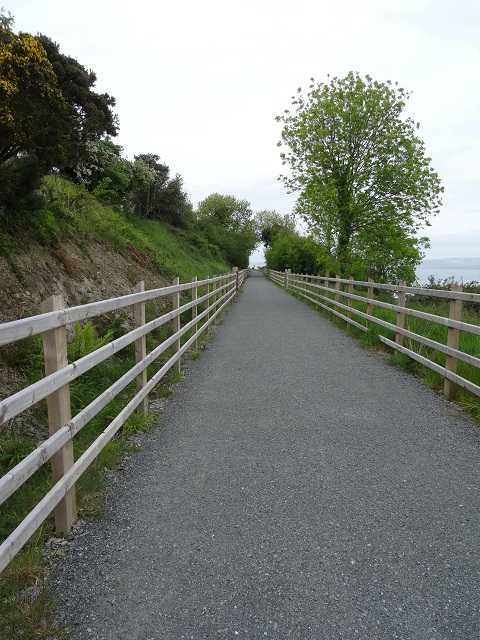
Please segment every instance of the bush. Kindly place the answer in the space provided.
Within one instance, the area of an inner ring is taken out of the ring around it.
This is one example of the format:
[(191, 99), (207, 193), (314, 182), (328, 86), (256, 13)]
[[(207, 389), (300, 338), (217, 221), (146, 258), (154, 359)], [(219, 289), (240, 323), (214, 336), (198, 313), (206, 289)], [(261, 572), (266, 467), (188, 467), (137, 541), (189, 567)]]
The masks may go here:
[(0, 223), (4, 228), (12, 229), (29, 223), (32, 215), (40, 208), (42, 203), (41, 196), (36, 191), (41, 181), (42, 172), (35, 157), (28, 157), (11, 159), (0, 164)]
[(266, 250), (266, 258), (267, 266), (273, 269), (284, 271), (283, 270), (289, 267), (293, 272), (300, 273), (308, 273), (312, 274), (327, 270), (336, 271), (335, 262), (324, 250), (322, 246), (310, 237), (301, 236), (294, 232), (286, 231), (278, 233), (274, 238), (271, 247)]

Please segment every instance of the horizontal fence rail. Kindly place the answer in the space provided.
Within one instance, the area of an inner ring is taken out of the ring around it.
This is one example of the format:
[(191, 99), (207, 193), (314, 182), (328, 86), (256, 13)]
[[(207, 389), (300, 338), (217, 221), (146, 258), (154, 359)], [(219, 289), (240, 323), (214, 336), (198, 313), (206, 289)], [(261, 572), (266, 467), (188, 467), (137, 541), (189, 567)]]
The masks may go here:
[[(476, 368), (480, 368), (480, 358), (473, 354), (459, 349), (460, 331), (480, 337), (480, 325), (462, 321), (462, 306), (464, 302), (480, 303), (480, 294), (464, 292), (460, 285), (452, 285), (452, 290), (442, 290), (408, 286), (404, 284), (378, 283), (371, 280), (362, 281), (325, 275), (292, 273), (289, 269), (281, 271), (266, 268), (265, 273), (272, 281), (325, 310), (363, 332), (368, 332), (372, 325), (377, 325), (394, 332), (394, 340), (378, 334), (379, 340), (384, 344), (434, 371), (444, 378), (444, 390), (446, 397), (453, 400), (458, 386), (480, 397), (480, 386), (457, 373), (457, 365), (459, 361)], [(406, 328), (405, 324), (408, 317), (416, 318), (425, 322), (443, 326), (447, 328), (447, 343), (445, 344)], [(449, 313), (448, 317), (408, 307), (408, 299), (416, 297), (434, 298), (449, 302)], [(446, 356), (445, 367), (411, 348), (404, 346), (405, 338)], [(390, 322), (375, 315), (374, 308), (391, 311), (396, 314), (396, 323)], [(396, 303), (383, 301), (375, 298), (375, 291), (389, 292), (396, 296)], [(353, 302), (359, 302), (367, 305), (364, 311), (353, 306)], [(364, 294), (354, 293), (355, 289), (368, 289)], [(357, 320), (365, 320), (365, 325)]]
[[(137, 292), (120, 297), (64, 309), (60, 296), (53, 296), (46, 304), (52, 308), (44, 313), (28, 318), (0, 324), (0, 345), (10, 344), (30, 336), (43, 335), (46, 376), (0, 402), (0, 426), (46, 398), (48, 407), (49, 437), (0, 479), (0, 505), (4, 502), (50, 459), (53, 463), (53, 486), (34, 508), (0, 546), (0, 573), (6, 567), (50, 514), (54, 511), (57, 534), (69, 533), (76, 518), (75, 483), (136, 409), (142, 407), (146, 412), (148, 395), (174, 365), (180, 366), (181, 357), (191, 348), (198, 349), (198, 339), (218, 318), (223, 309), (234, 300), (248, 275), (248, 270), (235, 269), (231, 272), (213, 277), (181, 284), (177, 282), (171, 286), (145, 291), (143, 283), (139, 283)], [(136, 328), (72, 363), (67, 363), (66, 348), (66, 327), (70, 324), (122, 309), (133, 307)], [(135, 346), (136, 364), (72, 418), (70, 414), (69, 383), (131, 344)], [(73, 437), (135, 379), (138, 389), (134, 396), (78, 459), (73, 461)], [(172, 297), (172, 310), (145, 323), (145, 302)], [(170, 322), (175, 331), (147, 354), (145, 338), (152, 331)], [(147, 380), (147, 368), (169, 349), (173, 349), (174, 353), (151, 378)], [(181, 315), (190, 309), (193, 318), (182, 326), (180, 322)], [(192, 300), (180, 305), (180, 293), (190, 292)], [(182, 345), (181, 340), (188, 332), (192, 333)], [(198, 288), (204, 288), (205, 292), (199, 295)]]

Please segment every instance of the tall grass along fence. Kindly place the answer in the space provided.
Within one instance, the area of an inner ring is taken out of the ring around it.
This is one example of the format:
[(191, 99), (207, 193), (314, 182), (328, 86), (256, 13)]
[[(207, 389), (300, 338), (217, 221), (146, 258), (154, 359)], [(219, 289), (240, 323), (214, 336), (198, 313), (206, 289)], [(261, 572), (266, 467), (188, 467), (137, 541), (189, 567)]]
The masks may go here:
[[(179, 368), (182, 355), (191, 348), (197, 350), (199, 337), (235, 297), (248, 275), (247, 270), (234, 269), (231, 273), (181, 284), (177, 278), (171, 286), (145, 291), (143, 282), (139, 283), (134, 293), (120, 297), (68, 308), (64, 306), (62, 296), (54, 295), (46, 301), (40, 315), (0, 324), (0, 347), (34, 335), (42, 335), (45, 369), (45, 377), (0, 402), (0, 426), (42, 400), (47, 400), (49, 437), (0, 479), (0, 505), (4, 502), (46, 462), (52, 459), (53, 486), (0, 546), (0, 573), (4, 569), (51, 513), (55, 511), (56, 533), (68, 534), (76, 519), (75, 483), (137, 408), (144, 412), (148, 412), (148, 395), (174, 365)], [(67, 325), (131, 307), (136, 328), (70, 364), (67, 359)], [(130, 344), (134, 344), (136, 364), (72, 418), (71, 413), (69, 383)], [(73, 453), (73, 437), (135, 379), (137, 387), (135, 395), (75, 462)], [(172, 310), (146, 323), (145, 314), (146, 302), (171, 298)], [(159, 327), (171, 323), (173, 333), (147, 354), (145, 336)], [(169, 349), (174, 352), (151, 378), (147, 379), (147, 368)], [(191, 309), (191, 320), (181, 327), (181, 315)], [(180, 295), (189, 291), (192, 298), (182, 305)], [(187, 338), (182, 345), (182, 336)]]
[[(272, 281), (304, 298), (363, 332), (376, 331), (380, 341), (389, 347), (405, 355), (443, 377), (443, 390), (448, 399), (453, 399), (459, 386), (476, 396), (480, 396), (480, 386), (471, 379), (479, 377), (480, 359), (475, 353), (480, 354), (480, 324), (465, 321), (466, 310), (463, 306), (480, 304), (480, 294), (464, 292), (460, 285), (453, 284), (450, 290), (433, 289), (395, 284), (377, 283), (371, 280), (365, 281), (309, 274), (293, 273), (288, 269), (283, 272), (267, 269), (266, 274)], [(445, 316), (429, 312), (435, 310), (445, 311)], [(467, 319), (478, 320), (474, 313), (470, 313)], [(386, 333), (391, 337), (379, 333), (379, 329)], [(429, 311), (424, 310), (427, 302)]]

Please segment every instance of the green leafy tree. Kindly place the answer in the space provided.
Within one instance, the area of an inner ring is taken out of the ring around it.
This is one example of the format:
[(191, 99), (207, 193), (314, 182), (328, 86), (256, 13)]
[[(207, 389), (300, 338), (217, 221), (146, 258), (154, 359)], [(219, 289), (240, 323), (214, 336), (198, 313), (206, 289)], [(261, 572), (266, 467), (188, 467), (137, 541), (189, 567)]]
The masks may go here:
[(311, 237), (307, 236), (301, 236), (296, 232), (288, 230), (283, 230), (275, 235), (270, 246), (268, 246), (265, 254), (267, 266), (273, 269), (282, 270), (289, 268), (294, 272), (312, 274), (331, 268), (331, 259), (325, 252), (323, 247)]
[(233, 196), (214, 193), (208, 196), (198, 204), (197, 215), (200, 220), (208, 220), (213, 221), (231, 230), (240, 229), (246, 225), (251, 225), (253, 214), (250, 203), (246, 200), (238, 199)]
[(211, 243), (220, 247), (230, 264), (243, 268), (248, 266), (249, 257), (258, 241), (257, 230), (250, 203), (245, 200), (238, 199), (233, 196), (215, 193), (208, 196), (199, 203), (196, 215), (199, 227)]
[(281, 145), (283, 163), (289, 166), (290, 173), (281, 177), (288, 189), (300, 192), (299, 212), (316, 231), (340, 262), (342, 273), (347, 274), (353, 262), (353, 249), (360, 241), (368, 242), (369, 234), (390, 226), (410, 240), (421, 227), (429, 224), (429, 218), (440, 210), (442, 189), (439, 177), (432, 167), (423, 142), (416, 133), (419, 124), (403, 114), (409, 93), (391, 82), (381, 83), (351, 72), (343, 78), (333, 78), (325, 83), (311, 84), (305, 96), (300, 89), (293, 99), (293, 113), (288, 110), (276, 119), (283, 124)]
[(267, 247), (271, 246), (274, 238), (277, 234), (283, 231), (295, 231), (295, 220), (293, 215), (288, 215), (284, 216), (273, 210), (263, 210), (257, 212), (255, 217), (258, 230), (258, 234), (261, 241)]
[(416, 268), (425, 255), (425, 250), (429, 245), (428, 238), (408, 235), (391, 225), (386, 225), (383, 227), (379, 226), (372, 230), (364, 231), (369, 236), (364, 238), (360, 232), (353, 248), (353, 256), (351, 273), (358, 279), (365, 279), (370, 276), (376, 281), (390, 282), (405, 281), (408, 285), (416, 281)]

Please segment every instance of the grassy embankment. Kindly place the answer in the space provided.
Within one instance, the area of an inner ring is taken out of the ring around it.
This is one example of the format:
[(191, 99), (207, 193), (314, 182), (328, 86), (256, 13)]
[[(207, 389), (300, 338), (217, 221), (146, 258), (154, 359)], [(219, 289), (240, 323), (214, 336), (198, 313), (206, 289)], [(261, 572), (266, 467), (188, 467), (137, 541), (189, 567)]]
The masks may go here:
[[(44, 183), (47, 195), (45, 208), (33, 217), (28, 230), (24, 228), (14, 233), (0, 232), (0, 250), (11, 258), (25, 235), (50, 247), (61, 246), (62, 240), (71, 239), (87, 250), (90, 242), (98, 242), (128, 256), (133, 249), (148, 257), (149, 268), (168, 278), (178, 274), (181, 281), (188, 281), (195, 275), (201, 277), (225, 272), (230, 269), (219, 249), (208, 244), (204, 238), (187, 230), (175, 230), (159, 222), (130, 218), (103, 205), (77, 185), (58, 177), (48, 177)], [(53, 534), (52, 520), (48, 519), (0, 578), (0, 638), (45, 638), (62, 637), (61, 631), (55, 629), (52, 605), (45, 590), (46, 567), (43, 557), (45, 541)], [(132, 434), (150, 429), (153, 421), (139, 412), (134, 414), (77, 483), (80, 518), (98, 517), (102, 510), (102, 497), (109, 471), (115, 468), (126, 454), (135, 450), (129, 439)], [(133, 344), (85, 374), (71, 384), (72, 415), (76, 414), (131, 367), (134, 363)], [(2, 505), (0, 515), (0, 542), (10, 533), (48, 490), (51, 486), (50, 465), (46, 464)], [(119, 313), (100, 320), (76, 325), (69, 346), (69, 362), (77, 359), (124, 333), (127, 323), (125, 314)], [(43, 377), (43, 360), (41, 339), (36, 337), (22, 341), (3, 350), (0, 354), (6, 364), (17, 368), (23, 387)], [(35, 436), (22, 433), (22, 429), (8, 428), (0, 431), (0, 475), (4, 474), (37, 446), (39, 437), (47, 435), (45, 430)], [(132, 383), (81, 431), (74, 440), (75, 458), (84, 451), (134, 394), (136, 383)], [(165, 326), (147, 335), (147, 350), (151, 350), (171, 333), (170, 327)], [(158, 395), (167, 395), (179, 377), (172, 369), (157, 390)], [(34, 409), (33, 418), (38, 425), (47, 425), (45, 401)], [(171, 351), (165, 353), (148, 371), (149, 378), (169, 358)], [(147, 307), (147, 321), (159, 313), (160, 307), (150, 303)], [(189, 311), (181, 320), (186, 323), (191, 316)]]
[[(378, 340), (379, 334), (394, 340), (394, 332), (372, 322), (368, 322), (369, 331), (365, 333), (308, 301), (297, 293), (291, 293), (328, 318), (343, 329), (347, 328), (364, 346), (384, 350), (388, 348)], [(417, 376), (430, 386), (439, 391), (443, 388), (443, 377), (405, 355), (392, 350), (391, 357), (392, 363), (401, 367)], [(426, 320), (406, 315), (404, 327), (411, 331), (446, 345), (448, 328)], [(407, 302), (409, 308), (441, 316), (448, 317), (450, 304), (440, 298), (430, 298), (422, 296), (410, 296)], [(479, 422), (480, 420), (480, 399), (467, 391), (459, 388), (456, 397), (456, 402)], [(405, 337), (404, 346), (428, 358), (441, 366), (445, 366), (446, 355)], [(460, 331), (460, 350), (480, 358), (480, 336)], [(480, 370), (464, 362), (458, 361), (457, 374), (480, 386)], [(480, 305), (464, 304), (462, 320), (468, 323), (480, 325)], [(375, 307), (373, 313), (374, 317), (396, 324), (396, 313), (390, 310)], [(387, 292), (376, 291), (375, 298), (384, 302), (395, 303), (394, 297)], [(352, 301), (353, 308), (363, 312), (367, 312), (367, 303), (359, 301)], [(366, 289), (355, 288), (354, 293), (367, 297)], [(316, 291), (334, 299), (334, 295), (321, 290)], [(353, 314), (353, 318), (365, 325), (365, 320)], [(347, 298), (341, 298), (340, 302), (347, 304)], [(343, 309), (337, 308), (338, 312), (345, 313)]]

